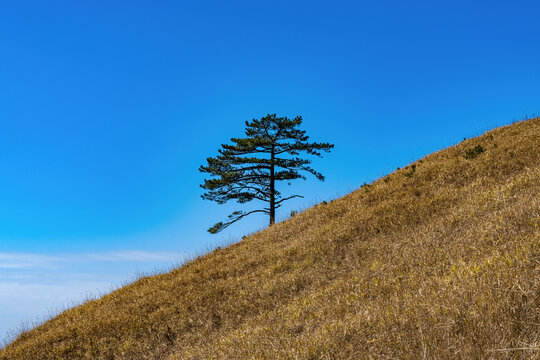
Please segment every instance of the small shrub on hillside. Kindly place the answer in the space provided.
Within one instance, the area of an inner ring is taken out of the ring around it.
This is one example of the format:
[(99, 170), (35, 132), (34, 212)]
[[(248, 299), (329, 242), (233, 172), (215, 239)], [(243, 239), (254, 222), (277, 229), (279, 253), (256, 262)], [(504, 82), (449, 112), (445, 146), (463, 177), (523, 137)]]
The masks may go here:
[(321, 205), (322, 204), (323, 205), (327, 205), (327, 202), (326, 201), (322, 201)]
[(290, 217), (293, 217), (297, 215), (297, 211), (296, 210), (292, 210), (290, 214)]
[(473, 148), (467, 150), (464, 156), (465, 159), (470, 159), (474, 158), (480, 154), (484, 152), (484, 148), (480, 145), (478, 145)]
[(416, 166), (414, 163), (412, 166), (411, 164), (411, 169), (403, 175), (405, 175), (405, 176), (410, 178), (411, 177), (412, 177), (416, 170)]
[(390, 177), (388, 176), (386, 177), (382, 180), (386, 183), (388, 183), (390, 181)]

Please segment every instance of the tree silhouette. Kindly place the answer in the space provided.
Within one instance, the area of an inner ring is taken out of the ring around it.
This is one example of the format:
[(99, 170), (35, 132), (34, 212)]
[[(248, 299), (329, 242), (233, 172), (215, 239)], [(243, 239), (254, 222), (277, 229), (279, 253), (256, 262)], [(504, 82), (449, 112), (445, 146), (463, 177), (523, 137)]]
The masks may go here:
[(203, 199), (215, 201), (220, 205), (230, 200), (235, 200), (241, 204), (255, 200), (259, 200), (269, 204), (266, 207), (246, 212), (242, 211), (234, 211), (225, 222), (219, 222), (207, 230), (213, 234), (217, 233), (237, 221), (253, 213), (264, 213), (269, 215), (270, 226), (275, 223), (275, 212), (285, 201), (302, 196), (295, 194), (283, 197), (281, 193), (276, 188), (276, 182), (307, 178), (301, 173), (311, 173), (319, 180), (324, 181), (324, 176), (310, 167), (311, 160), (300, 157), (301, 153), (322, 157), (321, 151), (330, 152), (334, 145), (327, 143), (308, 143), (309, 137), (299, 127), (302, 123), (302, 117), (298, 116), (291, 120), (286, 117), (278, 117), (274, 114), (270, 114), (260, 119), (254, 119), (250, 122), (246, 121), (245, 138), (231, 138), (233, 145), (222, 144), (217, 157), (207, 159), (207, 166), (201, 166), (199, 170), (213, 177), (205, 180), (201, 187), (207, 190), (202, 196)]

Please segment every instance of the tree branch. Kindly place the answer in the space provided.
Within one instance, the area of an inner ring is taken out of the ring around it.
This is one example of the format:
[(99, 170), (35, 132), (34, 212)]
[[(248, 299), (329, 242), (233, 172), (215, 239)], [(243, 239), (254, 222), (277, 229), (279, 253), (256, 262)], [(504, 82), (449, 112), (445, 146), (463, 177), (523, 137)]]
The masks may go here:
[(241, 211), (236, 211), (234, 212), (230, 215), (228, 217), (230, 220), (224, 223), (220, 222), (216, 224), (207, 230), (212, 234), (215, 234), (223, 230), (232, 224), (251, 214), (260, 212), (264, 213), (269, 214), (269, 211), (263, 210), (254, 210), (249, 212), (245, 213)]
[(293, 198), (297, 198), (296, 197), (300, 198), (304, 198), (303, 196), (299, 195), (292, 195), (292, 196), (285, 198), (281, 199), (278, 201), (276, 201), (276, 205), (279, 204), (284, 201), (289, 200)]

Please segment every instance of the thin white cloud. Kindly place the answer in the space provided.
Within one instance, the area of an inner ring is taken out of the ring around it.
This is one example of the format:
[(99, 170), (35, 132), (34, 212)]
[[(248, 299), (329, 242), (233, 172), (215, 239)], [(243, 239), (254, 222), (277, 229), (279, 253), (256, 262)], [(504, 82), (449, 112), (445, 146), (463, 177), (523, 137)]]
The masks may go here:
[(175, 262), (185, 258), (187, 254), (183, 253), (159, 252), (136, 251), (132, 250), (128, 250), (124, 251), (112, 252), (107, 253), (103, 253), (87, 254), (88, 258), (97, 261), (125, 261), (148, 262)]
[(75, 262), (79, 263), (92, 262), (156, 262), (173, 263), (180, 262), (189, 255), (185, 253), (165, 252), (154, 252), (129, 250), (110, 252), (98, 253), (82, 253), (66, 254), (50, 255), (34, 253), (0, 253), (0, 269), (6, 269), (4, 270), (15, 269), (48, 268), (56, 268), (62, 265)]
[(28, 253), (0, 253), (0, 269), (13, 269), (36, 268), (49, 268), (54, 266), (54, 264), (61, 260), (61, 258), (54, 256), (40, 254)]

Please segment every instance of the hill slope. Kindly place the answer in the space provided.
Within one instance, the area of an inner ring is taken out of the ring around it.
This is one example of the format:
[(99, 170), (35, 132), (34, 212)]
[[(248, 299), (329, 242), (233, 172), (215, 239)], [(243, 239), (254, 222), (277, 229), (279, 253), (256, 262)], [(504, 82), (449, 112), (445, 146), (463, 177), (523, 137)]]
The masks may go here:
[(0, 359), (301, 359), (430, 358), (539, 358), (540, 351), (540, 117), (494, 130), (432, 155), (331, 203), (318, 205), (229, 247), (212, 252), (166, 274), (141, 279), (104, 297), (70, 310), (22, 335), (0, 353)]

